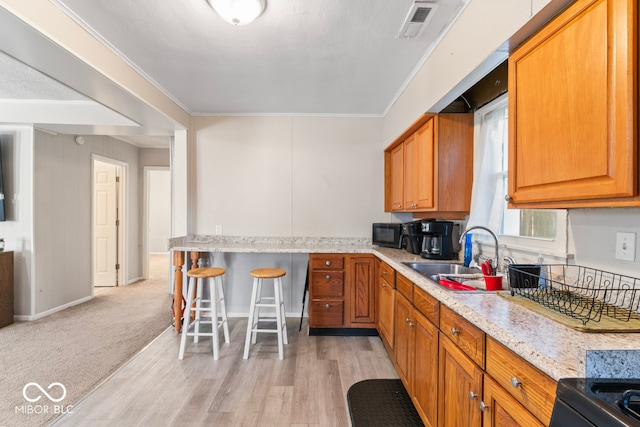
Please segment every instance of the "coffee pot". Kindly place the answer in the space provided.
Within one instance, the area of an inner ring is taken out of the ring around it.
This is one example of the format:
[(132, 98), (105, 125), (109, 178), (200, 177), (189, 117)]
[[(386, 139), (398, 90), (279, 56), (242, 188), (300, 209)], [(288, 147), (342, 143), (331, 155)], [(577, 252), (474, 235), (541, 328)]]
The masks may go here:
[(457, 251), (454, 245), (454, 223), (451, 221), (429, 220), (422, 222), (422, 236), (423, 234), (422, 246), (420, 254), (422, 258), (429, 259), (449, 260), (457, 257)]

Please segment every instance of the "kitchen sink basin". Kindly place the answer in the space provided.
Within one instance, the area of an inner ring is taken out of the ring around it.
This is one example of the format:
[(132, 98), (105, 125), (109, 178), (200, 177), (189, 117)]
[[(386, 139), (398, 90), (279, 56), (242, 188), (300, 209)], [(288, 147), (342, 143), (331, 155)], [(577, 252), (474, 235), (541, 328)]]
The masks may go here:
[(404, 264), (437, 284), (450, 291), (471, 292), (493, 292), (487, 290), (482, 274), (480, 270), (463, 266), (459, 264), (449, 263), (417, 262), (405, 262)]
[(421, 274), (429, 278), (435, 275), (446, 274), (450, 275), (471, 274), (477, 274), (481, 272), (477, 269), (473, 269), (459, 264), (447, 263), (416, 262), (415, 262), (406, 262), (404, 264)]

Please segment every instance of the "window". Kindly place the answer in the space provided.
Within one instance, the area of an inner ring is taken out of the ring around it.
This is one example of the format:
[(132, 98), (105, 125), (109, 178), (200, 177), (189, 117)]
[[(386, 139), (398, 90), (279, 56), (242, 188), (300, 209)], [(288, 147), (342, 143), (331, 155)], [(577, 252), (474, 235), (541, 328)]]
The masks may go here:
[(468, 225), (485, 225), (500, 234), (500, 243), (509, 246), (518, 246), (540, 252), (559, 254), (566, 254), (566, 210), (509, 209), (505, 199), (508, 187), (508, 116), (507, 95), (504, 95), (476, 111), (475, 116), (475, 141), (474, 178), (471, 212)]

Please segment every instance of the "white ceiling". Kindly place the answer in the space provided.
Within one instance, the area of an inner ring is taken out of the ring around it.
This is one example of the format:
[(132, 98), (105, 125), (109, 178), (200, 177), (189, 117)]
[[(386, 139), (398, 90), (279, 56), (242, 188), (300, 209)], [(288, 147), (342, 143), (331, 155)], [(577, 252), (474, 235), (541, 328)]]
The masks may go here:
[[(254, 23), (236, 28), (222, 20), (204, 0), (51, 0), (58, 6), (111, 48), (186, 110), (193, 115), (224, 115), (233, 114), (382, 116), (393, 104), (414, 73), (469, 0), (431, 0), (438, 5), (424, 32), (416, 39), (397, 37), (414, 0), (267, 0), (266, 10)], [(60, 101), (75, 106), (92, 104), (91, 94), (84, 95), (71, 83), (64, 84), (43, 74), (0, 52), (0, 112), (18, 111), (22, 105), (41, 101), (57, 112)], [(128, 114), (121, 115), (97, 103), (85, 111), (95, 112), (96, 118), (93, 128), (87, 118), (67, 117), (33, 121), (46, 130), (65, 133), (99, 133), (106, 128), (134, 129), (111, 134), (139, 146), (168, 146), (167, 135), (157, 136), (152, 130), (136, 129)]]

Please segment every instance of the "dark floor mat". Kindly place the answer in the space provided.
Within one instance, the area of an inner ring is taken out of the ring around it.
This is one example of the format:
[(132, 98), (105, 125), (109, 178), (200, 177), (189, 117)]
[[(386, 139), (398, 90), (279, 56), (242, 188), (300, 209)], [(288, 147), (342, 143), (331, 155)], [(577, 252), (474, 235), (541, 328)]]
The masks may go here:
[(354, 427), (393, 426), (424, 426), (413, 404), (400, 379), (373, 379), (359, 382), (351, 386), (347, 393), (347, 398), (352, 425)]

